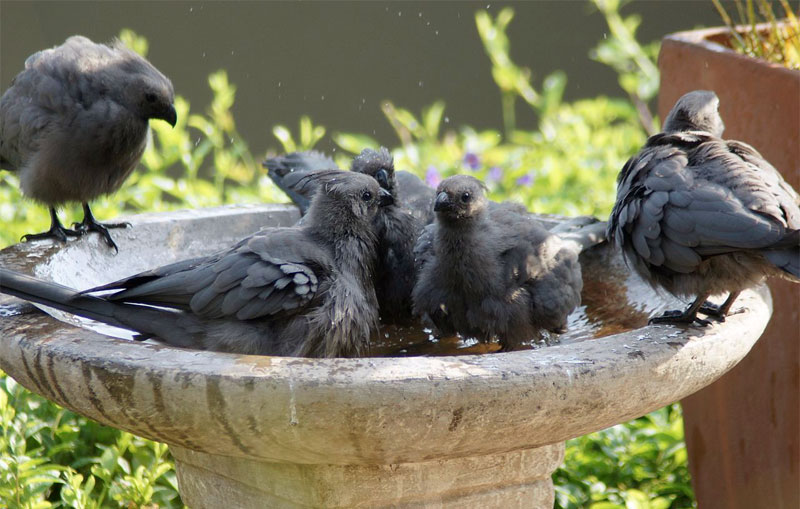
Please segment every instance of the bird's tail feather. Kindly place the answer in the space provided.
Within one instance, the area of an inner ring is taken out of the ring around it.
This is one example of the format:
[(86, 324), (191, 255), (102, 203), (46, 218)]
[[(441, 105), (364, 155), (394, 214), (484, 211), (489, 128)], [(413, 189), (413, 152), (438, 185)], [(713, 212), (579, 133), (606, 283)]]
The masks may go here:
[(174, 321), (174, 313), (168, 310), (132, 304), (112, 302), (100, 297), (84, 295), (70, 288), (54, 283), (45, 281), (4, 268), (0, 268), (0, 292), (87, 318), (113, 326), (138, 332), (142, 340), (152, 336), (160, 336), (159, 331), (162, 326)]
[(298, 177), (297, 173), (289, 173), (282, 176), (279, 172), (268, 166), (268, 175), (275, 185), (285, 193), (300, 210), (302, 216), (305, 214), (310, 205), (310, 199), (296, 191), (295, 186), (286, 181), (288, 176)]
[(573, 221), (567, 221), (552, 229), (550, 233), (556, 233), (562, 240), (565, 244), (573, 246), (575, 252), (581, 252), (603, 242), (607, 239), (607, 223), (593, 218), (588, 218), (595, 220), (587, 224), (587, 218), (579, 217), (575, 220), (582, 220), (577, 223)]
[(766, 259), (789, 275), (791, 279), (800, 280), (800, 230), (792, 230), (777, 243), (762, 251)]

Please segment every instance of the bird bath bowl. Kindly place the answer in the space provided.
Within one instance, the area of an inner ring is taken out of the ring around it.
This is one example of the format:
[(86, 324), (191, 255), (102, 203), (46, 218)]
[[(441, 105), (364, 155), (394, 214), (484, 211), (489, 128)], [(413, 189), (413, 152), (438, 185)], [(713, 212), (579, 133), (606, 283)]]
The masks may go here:
[[(665, 307), (683, 306), (658, 294), (629, 272), (615, 251), (602, 243), (581, 256), (585, 282), (584, 305), (571, 320), (573, 333), (554, 345), (513, 352), (466, 355), (468, 344), (449, 351), (421, 348), (425, 353), (446, 355), (373, 357), (357, 359), (311, 359), (227, 354), (189, 350), (108, 337), (83, 320), (50, 310), (59, 320), (14, 301), (0, 316), (0, 367), (25, 387), (65, 407), (105, 424), (169, 444), (175, 458), (182, 500), (192, 508), (331, 507), (553, 507), (554, 496), (551, 473), (562, 462), (565, 440), (629, 420), (686, 396), (713, 382), (745, 356), (768, 324), (772, 304), (765, 286), (744, 293), (736, 305), (744, 310), (706, 328), (646, 325), (648, 315)], [(269, 205), (141, 215), (129, 218), (134, 228), (113, 232), (121, 250), (116, 257), (94, 234), (61, 247), (45, 242), (15, 245), (0, 252), (1, 265), (83, 290), (157, 265), (214, 251), (267, 225), (291, 225), (298, 217), (294, 207)], [(396, 351), (407, 356), (414, 345)], [(542, 218), (551, 226), (559, 220)], [(386, 346), (374, 349), (383, 356)]]

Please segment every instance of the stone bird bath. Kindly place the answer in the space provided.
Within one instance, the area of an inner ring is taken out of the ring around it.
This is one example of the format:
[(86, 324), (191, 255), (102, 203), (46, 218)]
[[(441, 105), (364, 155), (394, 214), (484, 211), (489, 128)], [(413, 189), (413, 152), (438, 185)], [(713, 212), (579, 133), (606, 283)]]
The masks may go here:
[[(562, 462), (565, 440), (629, 420), (686, 396), (713, 382), (745, 356), (765, 328), (771, 313), (771, 299), (764, 286), (744, 294), (736, 304), (745, 310), (707, 328), (645, 325), (650, 313), (684, 304), (666, 300), (630, 274), (617, 254), (604, 243), (583, 254), (585, 306), (572, 315), (571, 332), (554, 345), (513, 352), (466, 355), (486, 347), (457, 341), (402, 340), (400, 345), (377, 346), (373, 353), (394, 356), (353, 359), (305, 359), (225, 354), (188, 350), (109, 337), (100, 333), (112, 331), (49, 309), (59, 321), (13, 299), (0, 315), (0, 367), (28, 389), (99, 422), (169, 444), (175, 459), (183, 502), (193, 508), (330, 507), (553, 507), (554, 496), (551, 473)], [(217, 250), (265, 225), (290, 225), (298, 218), (295, 208), (267, 204), (129, 217), (134, 228), (114, 233), (121, 251), (116, 256), (93, 235), (62, 247), (45, 242), (16, 245), (0, 252), (1, 265), (77, 288), (88, 288), (155, 266)]]

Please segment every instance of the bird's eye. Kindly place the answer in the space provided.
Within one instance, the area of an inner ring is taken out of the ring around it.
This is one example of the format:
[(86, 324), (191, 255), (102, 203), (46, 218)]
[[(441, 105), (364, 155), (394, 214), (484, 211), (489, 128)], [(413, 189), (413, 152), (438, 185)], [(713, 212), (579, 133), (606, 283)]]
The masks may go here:
[(155, 94), (153, 93), (146, 93), (145, 96), (146, 101), (153, 103), (155, 102), (157, 98)]
[(471, 199), (471, 194), (468, 192), (464, 192), (461, 196), (461, 201), (464, 203), (468, 203)]
[(361, 199), (365, 202), (369, 202), (372, 198), (373, 195), (372, 194), (370, 191), (366, 191), (362, 194)]

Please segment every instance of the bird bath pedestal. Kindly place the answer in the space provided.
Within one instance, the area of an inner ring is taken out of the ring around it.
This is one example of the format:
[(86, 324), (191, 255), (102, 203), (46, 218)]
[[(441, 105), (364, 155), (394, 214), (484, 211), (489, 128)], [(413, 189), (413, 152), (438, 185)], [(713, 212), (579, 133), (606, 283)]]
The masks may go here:
[[(225, 354), (188, 350), (107, 337), (74, 317), (50, 310), (59, 320), (32, 310), (0, 318), (0, 367), (28, 389), (102, 423), (169, 444), (175, 459), (183, 502), (193, 508), (332, 507), (553, 507), (552, 471), (562, 462), (565, 440), (629, 420), (689, 395), (714, 381), (746, 355), (771, 317), (771, 300), (764, 286), (744, 294), (736, 304), (745, 310), (707, 328), (644, 325), (657, 306), (679, 307), (682, 303), (667, 302), (629, 272), (614, 251), (605, 243), (583, 254), (585, 307), (575, 314), (574, 329), (593, 331), (548, 347), (496, 354), (346, 359), (308, 359)], [(121, 251), (116, 256), (92, 235), (61, 247), (47, 243), (19, 244), (0, 252), (1, 265), (77, 288), (87, 288), (175, 260), (213, 252), (265, 225), (290, 224), (298, 218), (295, 209), (276, 205), (213, 209), (131, 217), (132, 229), (114, 232)]]

